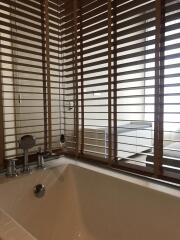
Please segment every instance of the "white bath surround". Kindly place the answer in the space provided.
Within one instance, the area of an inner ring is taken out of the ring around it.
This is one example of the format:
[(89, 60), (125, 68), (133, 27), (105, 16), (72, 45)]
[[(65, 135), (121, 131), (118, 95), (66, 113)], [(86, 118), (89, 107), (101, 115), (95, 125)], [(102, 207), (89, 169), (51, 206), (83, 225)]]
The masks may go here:
[[(45, 170), (33, 170), (33, 174), (10, 179), (0, 176), (0, 207), (1, 211), (20, 227), (20, 231), (24, 231), (29, 235), (21, 239), (25, 239), (49, 240), (127, 240), (150, 240), (155, 239), (172, 240), (179, 240), (180, 232), (179, 226), (180, 214), (180, 190), (172, 188), (155, 183), (97, 167), (63, 157), (48, 163), (49, 167)], [(44, 184), (46, 188), (46, 193), (44, 197), (40, 198), (35, 197), (33, 191), (33, 187), (40, 183)], [(22, 240), (13, 235), (8, 238), (4, 238), (3, 227), (4, 227), (2, 213), (0, 216), (0, 240)]]

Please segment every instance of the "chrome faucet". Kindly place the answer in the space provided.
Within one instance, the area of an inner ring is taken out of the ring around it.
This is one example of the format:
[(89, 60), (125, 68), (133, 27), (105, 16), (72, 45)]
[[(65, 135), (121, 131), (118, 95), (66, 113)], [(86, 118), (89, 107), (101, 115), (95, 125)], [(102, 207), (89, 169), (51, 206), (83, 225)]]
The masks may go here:
[(19, 142), (19, 147), (23, 150), (24, 154), (24, 163), (22, 172), (25, 173), (30, 173), (31, 171), (29, 167), (29, 162), (28, 158), (29, 158), (28, 150), (34, 146), (35, 144), (35, 138), (31, 135), (25, 135), (22, 137), (21, 138)]
[(44, 157), (41, 147), (38, 148), (38, 154), (37, 152), (38, 156), (38, 163), (37, 168), (42, 169), (46, 168), (45, 167)]
[(17, 170), (16, 167), (16, 163), (17, 159), (9, 159), (6, 161), (8, 161), (7, 165), (6, 174), (7, 177), (14, 177), (18, 176)]
[(29, 163), (27, 162), (29, 162), (28, 158), (29, 160), (28, 149), (24, 149), (24, 161), (23, 172), (26, 173), (30, 172)]

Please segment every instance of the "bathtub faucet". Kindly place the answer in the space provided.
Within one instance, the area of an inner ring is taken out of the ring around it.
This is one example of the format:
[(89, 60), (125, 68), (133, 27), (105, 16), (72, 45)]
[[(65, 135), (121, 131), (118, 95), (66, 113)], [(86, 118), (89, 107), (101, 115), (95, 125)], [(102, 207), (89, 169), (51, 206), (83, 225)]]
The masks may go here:
[(18, 176), (18, 173), (16, 167), (16, 163), (17, 159), (7, 159), (7, 163), (6, 174), (7, 177), (14, 177)]
[(45, 167), (44, 157), (41, 147), (38, 148), (38, 154), (37, 152), (38, 158), (38, 163), (37, 168), (40, 169), (44, 169)]
[(23, 172), (26, 173), (30, 172), (29, 163), (28, 164), (29, 160), (28, 161), (29, 158), (28, 149), (25, 149), (24, 152), (24, 161)]

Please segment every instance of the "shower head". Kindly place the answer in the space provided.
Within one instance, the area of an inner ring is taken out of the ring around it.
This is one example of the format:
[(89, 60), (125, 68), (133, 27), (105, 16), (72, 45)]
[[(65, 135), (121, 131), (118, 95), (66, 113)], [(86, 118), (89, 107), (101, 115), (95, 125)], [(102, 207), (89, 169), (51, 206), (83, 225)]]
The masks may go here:
[(32, 135), (24, 135), (24, 137), (23, 135), (19, 141), (19, 147), (24, 150), (27, 150), (33, 147), (33, 145), (34, 147), (36, 142), (35, 139)]

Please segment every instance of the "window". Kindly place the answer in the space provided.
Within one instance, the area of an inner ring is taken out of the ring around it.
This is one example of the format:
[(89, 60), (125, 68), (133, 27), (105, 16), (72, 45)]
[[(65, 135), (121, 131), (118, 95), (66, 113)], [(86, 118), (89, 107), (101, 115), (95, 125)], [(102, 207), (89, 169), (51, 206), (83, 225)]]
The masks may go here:
[[(166, 4), (166, 15), (165, 30), (165, 52), (164, 50), (165, 57), (164, 66), (164, 103), (163, 126), (164, 133), (163, 138), (163, 166), (165, 170), (167, 169), (174, 172), (179, 172), (179, 166), (178, 162), (179, 156), (179, 113), (178, 109), (179, 101), (178, 102), (179, 97), (178, 95), (180, 91), (179, 82), (179, 68), (178, 64), (179, 60), (179, 54), (180, 48), (178, 35), (180, 30), (179, 27), (180, 19), (176, 16), (179, 16), (179, 11), (176, 9), (177, 5), (176, 1)], [(154, 104), (153, 97), (149, 97), (148, 95), (153, 93), (155, 90), (153, 86), (154, 82), (154, 79), (152, 80), (145, 81), (145, 85), (146, 87), (145, 91), (146, 99), (145, 97), (146, 105), (145, 103), (146, 120), (150, 119), (153, 120), (154, 116), (153, 106)], [(146, 63), (146, 69), (154, 67), (155, 61)], [(146, 59), (149, 61), (153, 59), (154, 53), (146, 55)], [(146, 77), (152, 76), (152, 72), (147, 72)], [(150, 47), (145, 49), (148, 51), (154, 47), (150, 46)], [(148, 31), (152, 31), (151, 27)]]
[[(78, 47), (74, 53), (77, 58), (77, 63), (72, 67), (77, 69), (76, 78), (77, 88), (75, 94), (77, 101), (75, 120), (78, 125), (76, 134), (71, 137), (76, 145), (76, 155), (82, 157), (98, 160), (118, 168), (167, 179), (178, 178), (178, 156), (174, 165), (173, 151), (178, 154), (178, 129), (179, 124), (177, 107), (178, 105), (179, 51), (179, 5), (179, 1), (160, 1), (150, 0), (148, 1), (94, 1), (89, 3), (82, 1), (75, 6), (78, 21), (76, 39), (78, 43)], [(170, 138), (170, 132), (176, 135), (175, 139)], [(172, 149), (170, 155), (166, 156), (168, 150)], [(171, 142), (175, 143), (174, 148), (170, 146)]]
[[(179, 155), (180, 139), (179, 87), (180, 68), (179, 64), (180, 54), (180, 5), (179, 1), (157, 0), (140, 1), (128, 0), (104, 0), (100, 1), (74, 0), (29, 0), (27, 4), (20, 0), (1, 0), (0, 5), (1, 12), (0, 25), (1, 30), (0, 44), (1, 67), (0, 71), (1, 81), (0, 111), (3, 118), (0, 125), (2, 148), (1, 164), (8, 157), (17, 157), (23, 155), (18, 146), (18, 139), (25, 134), (33, 134), (37, 140), (37, 146), (32, 150), (32, 154), (36, 152), (39, 145), (45, 151), (63, 151), (63, 153), (86, 159), (99, 161), (108, 166), (172, 181), (179, 181), (180, 175)], [(61, 148), (60, 140), (61, 135), (65, 135), (65, 146)]]
[(39, 0), (35, 1), (9, 0), (2, 0), (0, 3), (0, 68), (1, 94), (1, 151), (0, 162), (5, 163), (4, 159), (18, 157), (22, 157), (22, 152), (19, 148), (18, 142), (23, 135), (30, 134), (36, 138), (36, 146), (31, 149), (31, 154), (36, 153), (39, 147), (44, 151), (52, 151), (60, 148), (60, 135), (64, 133), (63, 113), (62, 109), (63, 103), (62, 99), (61, 58), (61, 49), (59, 32), (62, 24), (59, 18), (61, 4), (55, 1), (43, 1)]

